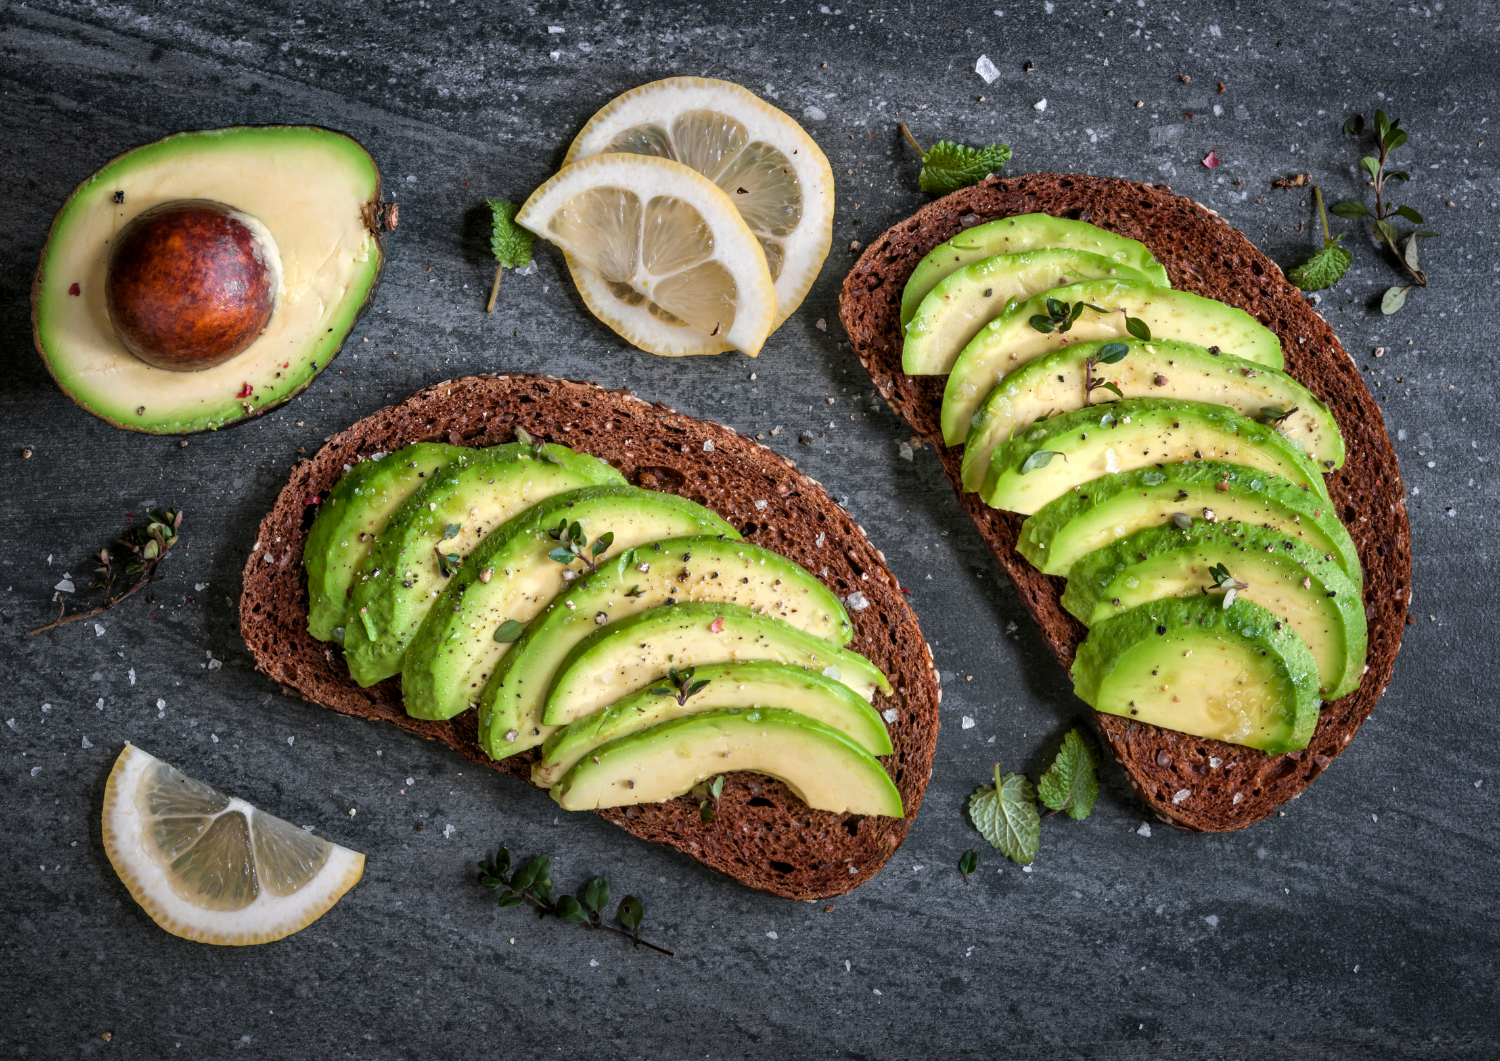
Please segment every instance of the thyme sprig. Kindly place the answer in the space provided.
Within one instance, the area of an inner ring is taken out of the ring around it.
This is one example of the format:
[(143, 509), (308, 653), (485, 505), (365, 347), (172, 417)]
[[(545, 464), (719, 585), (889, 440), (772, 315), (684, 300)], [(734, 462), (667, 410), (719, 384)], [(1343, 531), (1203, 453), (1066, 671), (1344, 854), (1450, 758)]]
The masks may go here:
[[(1230, 574), (1224, 564), (1220, 563), (1211, 567), (1209, 573), (1214, 582), (1213, 590), (1222, 591), (1224, 595), (1223, 608), (1228, 609), (1233, 603), (1236, 598), (1238, 591), (1248, 588), (1247, 584), (1237, 580)], [(1206, 588), (1204, 592), (1212, 592)]]
[(608, 532), (596, 538), (591, 546), (578, 521), (570, 523), (564, 518), (556, 527), (547, 532), (549, 538), (562, 543), (548, 552), (549, 557), (559, 563), (567, 565), (577, 560), (583, 562), (589, 572), (596, 571), (598, 559), (614, 542), (614, 532)]
[(1124, 359), (1129, 354), (1129, 348), (1125, 343), (1106, 343), (1096, 354), (1086, 358), (1085, 387), (1085, 405), (1090, 404), (1092, 392), (1097, 389), (1107, 389), (1123, 400), (1124, 395), (1120, 387), (1116, 384), (1094, 375), (1095, 370), (1099, 364), (1113, 365)]
[[(1408, 139), (1406, 131), (1400, 128), (1400, 119), (1392, 119), (1382, 110), (1377, 110), (1375, 116), (1376, 155), (1361, 158), (1360, 163), (1375, 190), (1375, 207), (1373, 211), (1360, 200), (1342, 201), (1331, 208), (1336, 215), (1351, 219), (1370, 218), (1375, 235), (1413, 282), (1388, 288), (1381, 302), (1382, 312), (1389, 315), (1401, 310), (1410, 289), (1415, 286), (1428, 287), (1428, 279), (1419, 266), (1417, 240), (1439, 234), (1431, 230), (1417, 229), (1401, 234), (1390, 221), (1398, 217), (1419, 226), (1425, 223), (1423, 216), (1411, 206), (1393, 206), (1386, 198), (1386, 181), (1410, 181), (1410, 174), (1404, 170), (1387, 171), (1390, 152), (1404, 145)], [(1344, 124), (1343, 131), (1351, 135), (1360, 135), (1366, 127), (1362, 115), (1355, 115)]]
[(1065, 333), (1069, 331), (1079, 318), (1084, 309), (1091, 309), (1100, 314), (1119, 312), (1125, 314), (1126, 330), (1132, 336), (1143, 341), (1151, 341), (1150, 326), (1142, 319), (1129, 316), (1125, 308), (1110, 309), (1081, 301), (1071, 304), (1049, 296), (1045, 302), (1046, 314), (1034, 314), (1028, 320), (1031, 327), (1045, 335), (1054, 331)]
[(527, 904), (537, 911), (539, 919), (549, 916), (593, 930), (603, 930), (628, 939), (637, 947), (644, 947), (670, 957), (673, 952), (642, 940), (639, 931), (644, 913), (642, 902), (634, 896), (628, 894), (617, 907), (616, 918), (624, 928), (619, 928), (603, 923), (603, 912), (610, 902), (610, 890), (606, 878), (597, 877), (590, 881), (580, 897), (565, 894), (553, 901), (550, 856), (536, 856), (523, 867), (513, 870), (510, 852), (502, 846), (493, 860), (479, 862), (478, 882), (489, 891), (503, 889), (497, 903), (502, 908)]
[(699, 799), (700, 819), (703, 824), (708, 824), (715, 820), (717, 802), (721, 795), (725, 778), (722, 774), (709, 781), (701, 782), (693, 788), (691, 793), (694, 798)]
[[(105, 547), (92, 557), (96, 564), (92, 588), (104, 590), (103, 604), (93, 610), (66, 615), (66, 606), (62, 594), (58, 592), (59, 614), (55, 620), (28, 631), (33, 634), (102, 614), (158, 579), (157, 569), (168, 552), (179, 539), (183, 513), (180, 509), (150, 510), (145, 526), (132, 529), (113, 543), (114, 548)], [(130, 583), (116, 593), (116, 586), (122, 574)]]
[(705, 679), (694, 682), (695, 667), (688, 667), (681, 671), (675, 668), (669, 668), (668, 685), (659, 686), (650, 690), (653, 695), (674, 697), (680, 706), (684, 706), (689, 698), (702, 691), (710, 682)]

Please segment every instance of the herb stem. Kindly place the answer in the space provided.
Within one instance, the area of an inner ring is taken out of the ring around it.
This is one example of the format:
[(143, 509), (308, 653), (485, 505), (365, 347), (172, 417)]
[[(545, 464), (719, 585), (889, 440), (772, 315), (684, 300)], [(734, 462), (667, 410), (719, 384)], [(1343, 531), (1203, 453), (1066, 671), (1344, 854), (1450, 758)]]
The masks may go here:
[(492, 313), (495, 305), (504, 269), (504, 264), (498, 265), (488, 300), (486, 311), (488, 313)]
[(159, 580), (156, 576), (141, 580), (114, 597), (107, 598), (105, 604), (86, 612), (80, 612), (64, 617), (65, 605), (59, 592), (59, 615), (58, 619), (28, 631), (28, 635), (32, 635), (62, 626), (77, 621), (95, 617), (103, 614), (150, 583)]
[(1324, 203), (1320, 188), (1315, 185), (1314, 192), (1321, 219), (1324, 236), (1324, 245), (1325, 247), (1330, 243), (1331, 239)]
[(906, 124), (901, 122), (899, 127), (902, 134), (911, 147), (920, 155), (925, 157), (927, 153), (916, 140)]

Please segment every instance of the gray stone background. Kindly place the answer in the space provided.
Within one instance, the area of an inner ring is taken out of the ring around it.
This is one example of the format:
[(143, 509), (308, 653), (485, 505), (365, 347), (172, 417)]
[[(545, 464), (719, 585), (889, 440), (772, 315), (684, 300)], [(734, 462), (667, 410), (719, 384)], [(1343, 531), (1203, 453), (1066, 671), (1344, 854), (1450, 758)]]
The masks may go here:
[[(1495, 738), (1492, 532), (1496, 307), (1497, 6), (1493, 3), (1174, 3), (1161, 0), (704, 4), (229, 1), (0, 4), (0, 177), (7, 213), (0, 231), (1, 659), (6, 687), (0, 736), (0, 1054), (31, 1057), (1192, 1058), (1497, 1056)], [(1165, 183), (1217, 210), (1288, 268), (1315, 250), (1310, 190), (1272, 191), (1272, 179), (1306, 171), (1335, 201), (1364, 193), (1342, 120), (1380, 105), (1405, 120), (1412, 183), (1399, 191), (1442, 235), (1423, 247), (1432, 285), (1392, 319), (1375, 306), (1396, 275), (1360, 225), (1336, 219), (1355, 267), (1321, 305), (1378, 396), (1409, 487), (1416, 571), (1413, 616), (1389, 692), (1354, 744), (1285, 814), (1233, 835), (1188, 836), (1146, 819), (1112, 763), (1092, 818), (1049, 820), (1031, 873), (986, 847), (961, 810), (995, 764), (1036, 775), (1082, 707), (958, 509), (929, 449), (913, 452), (842, 339), (835, 300), (851, 250), (921, 205), (916, 162), (895, 131), (1014, 147), (1013, 173), (1069, 169)], [(907, 585), (947, 687), (935, 774), (906, 844), (873, 882), (825, 908), (766, 897), (584, 815), (559, 815), (544, 795), (386, 727), (347, 720), (286, 696), (252, 670), (235, 630), (241, 561), (291, 462), (339, 428), (427, 383), (478, 371), (537, 371), (617, 385), (767, 440), (841, 497)], [(51, 215), (72, 187), (114, 154), (179, 129), (276, 122), (327, 124), (358, 137), (378, 159), (402, 211), (382, 289), (347, 350), (302, 398), (256, 422), (189, 443), (118, 432), (76, 408), (52, 385), (31, 347), (27, 290)], [(802, 121), (829, 154), (839, 183), (834, 249), (812, 294), (759, 356), (667, 361), (631, 351), (589, 317), (549, 249), (532, 276), (508, 276), (491, 317), (481, 197), (522, 198), (554, 170), (575, 130), (615, 93), (672, 73), (739, 81)], [(127, 739), (199, 777), (369, 855), (364, 879), (327, 916), (290, 940), (240, 951), (183, 942), (157, 929), (127, 895), (101, 849), (98, 815), (107, 769)], [(495, 904), (472, 880), (474, 861), (502, 841), (522, 854), (551, 853), (564, 888), (601, 873), (646, 903), (645, 936), (677, 951), (672, 960)], [(186, 508), (186, 545), (171, 556), (153, 599), (35, 638), (58, 579), (88, 580), (88, 556), (152, 503)], [(966, 887), (954, 864), (972, 846), (981, 868)], [(992, 85), (973, 72), (982, 53), (1000, 70)]]

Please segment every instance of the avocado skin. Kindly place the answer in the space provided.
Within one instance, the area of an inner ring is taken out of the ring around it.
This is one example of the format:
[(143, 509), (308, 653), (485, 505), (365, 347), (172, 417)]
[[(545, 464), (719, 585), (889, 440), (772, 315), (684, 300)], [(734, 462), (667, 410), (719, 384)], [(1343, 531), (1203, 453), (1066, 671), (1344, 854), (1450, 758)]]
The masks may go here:
[(1036, 423), (1022, 436), (997, 447), (980, 494), (990, 506), (1005, 509), (1003, 488), (1022, 476), (1021, 468), (1032, 453), (1070, 442), (1076, 436), (1091, 430), (1110, 432), (1122, 448), (1128, 441), (1176, 424), (1196, 424), (1223, 438), (1234, 437), (1240, 444), (1257, 448), (1300, 475), (1301, 481), (1288, 475), (1295, 484), (1305, 485), (1331, 506), (1322, 474), (1300, 447), (1271, 428), (1221, 406), (1165, 399), (1130, 399), (1101, 406), (1092, 406)]
[(1173, 650), (1182, 640), (1165, 641), (1165, 634), (1187, 628), (1204, 642), (1226, 637), (1251, 643), (1272, 660), (1283, 680), (1284, 691), (1290, 695), (1290, 722), (1281, 736), (1258, 747), (1272, 755), (1307, 747), (1319, 719), (1318, 674), (1311, 652), (1289, 627), (1265, 609), (1246, 600), (1236, 599), (1226, 610), (1220, 597), (1204, 597), (1166, 599), (1141, 605), (1097, 624), (1078, 648), (1071, 670), (1075, 693), (1097, 711), (1129, 717), (1128, 706), (1100, 702), (1100, 686), (1123, 657), (1145, 641), (1161, 638)]
[[(1089, 627), (1107, 619), (1108, 612), (1100, 613), (1112, 592), (1141, 565), (1166, 557), (1180, 558), (1183, 563), (1200, 556), (1205, 564), (1222, 563), (1233, 577), (1243, 574), (1236, 566), (1237, 557), (1255, 563), (1268, 554), (1311, 582), (1304, 594), (1332, 600), (1340, 616), (1345, 665), (1340, 673), (1320, 676), (1333, 685), (1325, 685), (1324, 700), (1336, 700), (1357, 689), (1367, 650), (1367, 624), (1360, 589), (1335, 562), (1311, 547), (1270, 529), (1229, 521), (1212, 523), (1196, 519), (1191, 530), (1184, 530), (1171, 523), (1137, 531), (1085, 556), (1074, 565), (1060, 603)], [(1203, 583), (1206, 589), (1212, 584), (1205, 569)], [(1222, 602), (1222, 597), (1210, 593), (1208, 599)], [(1253, 578), (1241, 578), (1254, 586)]]
[(1053, 544), (1079, 520), (1087, 519), (1103, 506), (1112, 506), (1125, 495), (1140, 495), (1144, 503), (1174, 501), (1185, 491), (1189, 496), (1179, 500), (1184, 508), (1201, 508), (1242, 498), (1280, 513), (1282, 530), (1298, 527), (1317, 534), (1312, 547), (1329, 550), (1354, 582), (1362, 585), (1362, 570), (1357, 549), (1328, 502), (1287, 479), (1256, 469), (1227, 462), (1207, 461), (1142, 468), (1093, 479), (1082, 491), (1069, 491), (1029, 516), (1021, 527), (1016, 548), (1033, 566), (1050, 575), (1069, 575), (1069, 569), (1055, 565)]
[(304, 545), (303, 560), (307, 576), (309, 600), (309, 632), (319, 640), (331, 640), (347, 616), (349, 591), (358, 567), (370, 550), (354, 547), (344, 558), (333, 555), (344, 549), (345, 535), (363, 533), (378, 535), (388, 519), (370, 531), (361, 532), (359, 528), (369, 522), (368, 514), (377, 491), (384, 500), (399, 492), (401, 501), (425, 483), (426, 477), (475, 451), (462, 447), (436, 443), (417, 443), (375, 460), (362, 461), (343, 476), (322, 502)]
[[(840, 731), (793, 711), (774, 708), (724, 709), (676, 718), (606, 744), (571, 768), (549, 791), (560, 807), (571, 810), (636, 803), (630, 798), (586, 803), (577, 796), (586, 791), (596, 777), (656, 749), (675, 750), (673, 765), (688, 766), (696, 761), (690, 750), (694, 741), (720, 733), (739, 734), (763, 744), (764, 761), (753, 766), (736, 763), (736, 767), (775, 776), (806, 796), (807, 787), (826, 781), (826, 776), (800, 777), (778, 772), (771, 752), (778, 740), (790, 739), (819, 745), (819, 760), (846, 773), (857, 773), (865, 785), (864, 798), (839, 807), (814, 797), (809, 807), (830, 811), (905, 817), (901, 796), (880, 762)], [(697, 784), (723, 771), (714, 757), (696, 756), (698, 769), (677, 779), (672, 791), (650, 793), (666, 799), (685, 794)]]
[[(346, 626), (345, 658), (355, 682), (366, 687), (400, 672), (403, 656), (437, 597), (426, 593), (427, 586), (406, 586), (396, 573), (414, 547), (426, 563), (433, 553), (420, 547), (424, 544), (436, 548), (445, 519), (470, 508), (461, 491), (465, 485), (482, 488), (484, 478), (520, 474), (532, 469), (541, 474), (558, 476), (556, 493), (585, 486), (623, 483), (623, 477), (605, 462), (559, 445), (546, 446), (556, 463), (545, 462), (531, 455), (531, 445), (513, 443), (481, 449), (475, 459), (450, 466), (412, 495), (393, 515), (364, 562), (350, 594), (350, 625)], [(441, 499), (440, 512), (429, 508)], [(379, 573), (364, 579), (365, 571)]]
[[(497, 571), (489, 586), (479, 582), (479, 573), (486, 567), (509, 567), (531, 553), (533, 562), (553, 568), (564, 592), (569, 586), (560, 579), (565, 567), (546, 554), (558, 543), (546, 534), (561, 520), (587, 520), (584, 530), (591, 540), (612, 529), (617, 531), (612, 547), (623, 553), (640, 542), (623, 536), (609, 521), (626, 509), (655, 520), (655, 528), (670, 537), (682, 535), (719, 535), (738, 540), (739, 532), (714, 513), (686, 497), (628, 486), (613, 485), (583, 488), (553, 495), (515, 516), (491, 533), (467, 556), (430, 611), (402, 659), (402, 691), (408, 715), (426, 719), (445, 719), (462, 712), (478, 697), (458, 696), (451, 687), (459, 676), (441, 654), (453, 650), (455, 639), (492, 643), (495, 626), (490, 623), (477, 630), (468, 629), (469, 620), (477, 614), (476, 598), (488, 593), (504, 573)], [(530, 615), (510, 617), (529, 621), (551, 601), (542, 601)]]

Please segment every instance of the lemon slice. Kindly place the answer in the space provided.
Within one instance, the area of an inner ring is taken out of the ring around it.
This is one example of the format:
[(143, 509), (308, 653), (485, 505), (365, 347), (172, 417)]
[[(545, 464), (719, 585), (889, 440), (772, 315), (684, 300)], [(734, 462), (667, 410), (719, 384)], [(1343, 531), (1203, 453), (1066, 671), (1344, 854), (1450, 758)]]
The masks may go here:
[(103, 840), (108, 857), (133, 897), (159, 926), (177, 936), (210, 944), (241, 945), (271, 942), (301, 930), (325, 913), (362, 875), (364, 856), (315, 836), (187, 776), (136, 747), (128, 744), (117, 760), (107, 781), (103, 812)]
[(516, 215), (517, 223), (558, 245), (607, 286), (612, 298), (589, 307), (616, 332), (647, 352), (675, 355), (700, 353), (705, 338), (718, 349), (736, 348), (756, 355), (775, 322), (776, 294), (758, 242), (728, 197), (713, 183), (686, 165), (658, 156), (607, 153), (566, 166), (533, 193)]
[[(680, 161), (714, 181), (734, 202), (761, 246), (777, 293), (777, 327), (798, 307), (813, 283), (830, 249), (834, 206), (834, 184), (830, 164), (816, 143), (793, 119), (740, 86), (726, 81), (694, 77), (675, 77), (642, 86), (617, 97), (591, 118), (571, 145), (564, 164), (607, 152), (653, 155)], [(616, 297), (605, 282), (582, 272), (571, 258), (568, 265), (586, 302), (598, 313), (596, 304)], [(625, 316), (644, 316), (649, 311), (627, 304), (612, 311)], [(700, 353), (716, 352), (728, 348), (704, 336)], [(637, 327), (654, 332), (653, 321), (642, 320)]]

